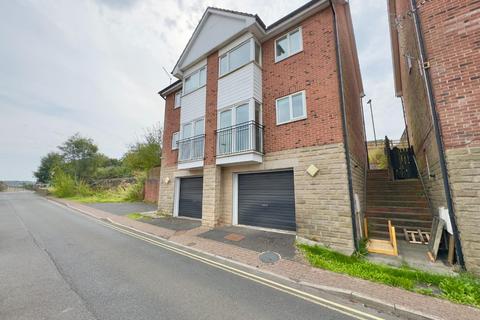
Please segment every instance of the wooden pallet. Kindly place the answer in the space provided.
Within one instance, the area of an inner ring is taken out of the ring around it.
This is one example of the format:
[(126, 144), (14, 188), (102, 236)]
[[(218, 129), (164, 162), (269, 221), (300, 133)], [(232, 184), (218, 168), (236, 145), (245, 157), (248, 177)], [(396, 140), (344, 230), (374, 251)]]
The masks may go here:
[(416, 244), (423, 244), (425, 245), (429, 243), (430, 239), (430, 232), (421, 231), (420, 229), (414, 230), (409, 230), (405, 228), (403, 229), (404, 233), (406, 242), (407, 240), (409, 243)]
[[(392, 225), (390, 219), (388, 222), (389, 240), (374, 239), (369, 239), (367, 244), (367, 248), (368, 252), (394, 256), (398, 256), (398, 251), (395, 228)], [(368, 227), (367, 218), (364, 218), (364, 224), (365, 234), (368, 235)]]

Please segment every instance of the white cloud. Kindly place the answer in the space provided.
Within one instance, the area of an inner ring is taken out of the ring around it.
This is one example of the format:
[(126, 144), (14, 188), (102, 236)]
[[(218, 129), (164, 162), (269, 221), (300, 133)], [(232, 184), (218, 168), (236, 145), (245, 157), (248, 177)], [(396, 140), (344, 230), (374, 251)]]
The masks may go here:
[[(234, 1), (206, 0), (192, 1), (170, 0), (131, 0), (41, 1), (0, 1), (0, 126), (0, 179), (30, 179), (42, 156), (76, 132), (92, 137), (98, 144), (101, 151), (112, 157), (118, 157), (125, 151), (125, 147), (146, 127), (163, 119), (163, 100), (157, 95), (158, 91), (170, 82), (161, 67), (171, 70), (207, 6), (219, 7), (258, 14), (267, 25), (307, 2), (306, 0), (280, 0), (276, 1), (256, 0)], [(399, 126), (389, 123), (392, 115), (402, 111), (393, 95), (393, 83), (386, 20), (385, 2), (376, 0), (351, 0), (352, 9), (366, 93), (374, 102), (378, 135), (390, 134), (396, 139), (401, 132)]]

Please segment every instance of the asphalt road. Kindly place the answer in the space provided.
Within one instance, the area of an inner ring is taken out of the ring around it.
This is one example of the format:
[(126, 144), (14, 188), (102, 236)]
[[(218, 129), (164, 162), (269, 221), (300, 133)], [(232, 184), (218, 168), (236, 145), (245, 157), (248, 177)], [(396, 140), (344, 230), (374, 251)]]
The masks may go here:
[(349, 316), (275, 289), (178, 254), (106, 227), (85, 216), (50, 202), (31, 193), (0, 193), (0, 320), (13, 319), (167, 319), (354, 319)]

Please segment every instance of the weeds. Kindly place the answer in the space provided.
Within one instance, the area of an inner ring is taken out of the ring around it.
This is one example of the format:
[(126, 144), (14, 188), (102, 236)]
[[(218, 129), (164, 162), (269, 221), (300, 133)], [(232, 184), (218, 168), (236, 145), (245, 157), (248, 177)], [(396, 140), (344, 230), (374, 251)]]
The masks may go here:
[(305, 253), (308, 260), (313, 266), (327, 270), (397, 287), (423, 294), (440, 297), (459, 303), (480, 307), (480, 280), (468, 274), (461, 274), (458, 276), (450, 276), (430, 273), (411, 268), (407, 264), (399, 268), (374, 263), (367, 260), (360, 254), (356, 254), (351, 256), (344, 255), (329, 249), (317, 246), (302, 245), (297, 246)]

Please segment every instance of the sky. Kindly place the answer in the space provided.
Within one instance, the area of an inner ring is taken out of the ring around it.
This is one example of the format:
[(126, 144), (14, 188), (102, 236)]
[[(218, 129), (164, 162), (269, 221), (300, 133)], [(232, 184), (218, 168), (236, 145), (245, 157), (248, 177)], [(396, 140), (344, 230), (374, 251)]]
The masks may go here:
[[(118, 159), (146, 128), (163, 121), (164, 100), (156, 93), (171, 82), (164, 69), (171, 71), (207, 6), (211, 6), (258, 14), (267, 25), (282, 17), (308, 1), (306, 0), (245, 0), (241, 1), (193, 0), (19, 0), (15, 1), (0, 1), (0, 180), (31, 180), (41, 158), (75, 133), (94, 139), (102, 153)], [(377, 137), (388, 136), (398, 140), (403, 130), (401, 103), (394, 95), (386, 0), (350, 0), (360, 63), (366, 97), (364, 101), (372, 99)], [(365, 105), (365, 120), (368, 138), (373, 139), (369, 107)]]

